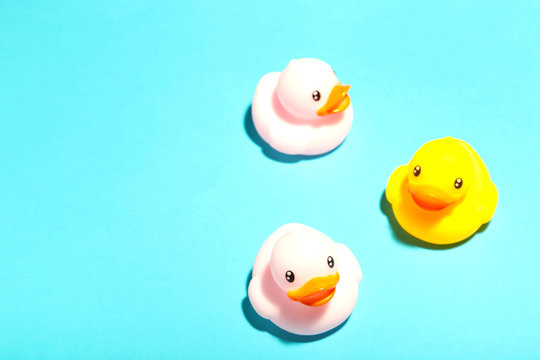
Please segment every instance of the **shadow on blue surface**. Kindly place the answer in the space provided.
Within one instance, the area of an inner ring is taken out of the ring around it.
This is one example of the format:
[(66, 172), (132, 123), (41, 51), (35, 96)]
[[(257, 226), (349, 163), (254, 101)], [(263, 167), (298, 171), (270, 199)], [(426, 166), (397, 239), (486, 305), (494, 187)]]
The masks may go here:
[(411, 246), (423, 247), (423, 248), (435, 250), (440, 250), (451, 249), (463, 245), (471, 239), (477, 234), (486, 230), (489, 224), (489, 223), (484, 224), (472, 235), (466, 239), (454, 244), (438, 245), (425, 242), (407, 233), (400, 225), (396, 219), (391, 206), (386, 197), (384, 189), (380, 201), (380, 211), (388, 218), (394, 237), (399, 242)]
[(247, 108), (244, 119), (244, 128), (246, 133), (251, 140), (260, 147), (264, 155), (270, 159), (278, 162), (287, 163), (296, 163), (302, 160), (310, 160), (319, 158), (324, 157), (332, 153), (339, 148), (341, 144), (334, 149), (326, 153), (318, 155), (290, 155), (279, 152), (274, 149), (268, 144), (264, 141), (258, 133), (254, 125), (252, 116), (251, 105)]
[[(346, 320), (341, 324), (335, 328), (322, 334), (308, 336), (292, 334), (280, 328), (269, 320), (263, 318), (257, 314), (250, 302), (247, 296), (242, 300), (241, 307), (244, 315), (249, 324), (256, 329), (260, 331), (265, 331), (278, 338), (285, 343), (305, 343), (317, 341), (325, 338), (333, 334), (343, 327), (347, 323), (349, 319)], [(250, 270), (247, 277), (246, 284), (246, 294), (252, 275), (252, 270)]]

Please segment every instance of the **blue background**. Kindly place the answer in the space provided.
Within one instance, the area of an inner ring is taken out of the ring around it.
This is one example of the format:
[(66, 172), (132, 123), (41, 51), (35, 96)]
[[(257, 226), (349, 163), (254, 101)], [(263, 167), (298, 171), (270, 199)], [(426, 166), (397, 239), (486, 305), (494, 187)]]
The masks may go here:
[[(75, 2), (1, 1), (0, 11), (0, 357), (13, 359), (168, 358), (341, 358), (342, 354), (363, 358), (460, 359), (538, 358), (540, 354), (539, 226), (540, 44), (540, 4), (532, 1), (457, 1), (449, 3), (390, 1), (232, 2), (124, 1)], [(246, 287), (257, 250), (272, 231), (287, 222), (300, 222), (314, 227), (352, 248), (364, 271), (357, 306), (345, 325), (325, 337), (301, 338), (285, 334), (257, 316), (246, 299)], [(383, 193), (389, 174), (427, 140), (450, 135), (466, 140), (482, 155), (499, 190), (499, 207), (490, 225), (472, 239), (456, 247), (432, 249), (393, 229)], [(331, 63), (341, 81), (349, 84), (356, 117), (347, 141), (334, 152), (316, 159), (276, 155), (254, 133), (249, 109), (256, 84), (264, 73), (282, 70), (291, 58), (316, 57)]]

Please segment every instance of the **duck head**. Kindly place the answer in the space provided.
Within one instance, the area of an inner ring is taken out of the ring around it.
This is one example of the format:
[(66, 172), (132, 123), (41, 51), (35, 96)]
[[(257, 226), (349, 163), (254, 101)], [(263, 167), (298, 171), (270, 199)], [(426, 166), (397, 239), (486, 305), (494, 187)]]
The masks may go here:
[(277, 241), (272, 251), (270, 265), (272, 275), (277, 285), (285, 292), (289, 299), (310, 306), (319, 306), (328, 303), (334, 296), (339, 279), (337, 253), (334, 242), (323, 234), (313, 229), (291, 230)]
[(415, 154), (408, 165), (407, 180), (407, 191), (417, 205), (422, 208), (429, 211), (439, 211), (458, 203), (465, 197), (471, 185), (475, 180), (474, 154), (460, 141), (450, 137), (437, 139), (424, 144)]
[(350, 98), (348, 94), (351, 85), (345, 85), (339, 82), (336, 75), (330, 66), (325, 62), (317, 59), (309, 58), (303, 59), (293, 59), (283, 71), (280, 76), (276, 90), (279, 101), (288, 112), (300, 118), (307, 119), (338, 113), (344, 111), (350, 104)]

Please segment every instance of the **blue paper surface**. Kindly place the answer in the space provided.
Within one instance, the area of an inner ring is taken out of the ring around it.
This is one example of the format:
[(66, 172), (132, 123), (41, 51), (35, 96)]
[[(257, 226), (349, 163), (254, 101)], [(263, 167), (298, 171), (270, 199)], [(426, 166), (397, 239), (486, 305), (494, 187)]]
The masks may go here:
[[(3, 1), (0, 9), (0, 359), (94, 359), (253, 358), (478, 359), (537, 359), (540, 355), (539, 225), (540, 45), (540, 7), (536, 1), (461, 1), (447, 2), (363, 1), (181, 2), (164, 0), (119, 2)], [(288, 222), (304, 222), (352, 249), (364, 271), (357, 305), (350, 319), (335, 332), (314, 338), (299, 338), (280, 331), (255, 315), (246, 298), (247, 283), (258, 249), (274, 229)], [(448, 135), (470, 142), (483, 159), (499, 192), (499, 207), (490, 225), (465, 244), (447, 249), (426, 248), (392, 231), (383, 197), (386, 181), (395, 167), (408, 162), (416, 149), (429, 140)], [(283, 156), (269, 150), (254, 132), (249, 109), (257, 82), (265, 73), (282, 70), (291, 58), (316, 57), (331, 63), (341, 81), (349, 84), (356, 117), (348, 139), (335, 152), (313, 159)]]

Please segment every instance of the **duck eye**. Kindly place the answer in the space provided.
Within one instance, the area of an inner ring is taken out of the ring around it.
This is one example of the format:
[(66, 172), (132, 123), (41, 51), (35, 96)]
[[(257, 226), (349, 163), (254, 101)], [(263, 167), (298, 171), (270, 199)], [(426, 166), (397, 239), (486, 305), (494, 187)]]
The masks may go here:
[(327, 261), (329, 267), (332, 268), (334, 267), (334, 260), (332, 256), (328, 256)]
[(293, 272), (289, 270), (288, 270), (285, 275), (285, 277), (287, 281), (292, 283), (294, 281), (295, 277)]
[(320, 100), (321, 96), (320, 92), (316, 90), (314, 92), (313, 90), (312, 96), (313, 100), (318, 101)]
[(461, 178), (457, 178), (455, 181), (454, 186), (456, 189), (460, 189), (461, 188), (463, 184), (463, 180)]
[(415, 176), (419, 176), (421, 172), (421, 167), (417, 165), (417, 166), (414, 167), (413, 171), (413, 175)]

